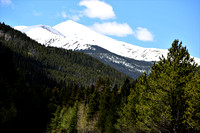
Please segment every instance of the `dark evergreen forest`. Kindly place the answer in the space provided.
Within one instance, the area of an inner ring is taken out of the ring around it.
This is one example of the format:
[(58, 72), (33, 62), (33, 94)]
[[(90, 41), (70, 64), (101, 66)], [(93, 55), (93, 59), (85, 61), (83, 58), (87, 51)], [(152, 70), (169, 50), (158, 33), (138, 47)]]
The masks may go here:
[(102, 63), (98, 60), (88, 55), (78, 52), (52, 47), (46, 47), (36, 42), (28, 37), (24, 34), (0, 22), (0, 59), (1, 63), (0, 68), (0, 132), (53, 132), (106, 132), (110, 133), (115, 132), (173, 132), (178, 133), (191, 132), (200, 132), (200, 68), (190, 56), (187, 49), (178, 40), (174, 40), (166, 58), (160, 56), (160, 61), (154, 63), (149, 76), (145, 73), (136, 80), (134, 80), (112, 68)]

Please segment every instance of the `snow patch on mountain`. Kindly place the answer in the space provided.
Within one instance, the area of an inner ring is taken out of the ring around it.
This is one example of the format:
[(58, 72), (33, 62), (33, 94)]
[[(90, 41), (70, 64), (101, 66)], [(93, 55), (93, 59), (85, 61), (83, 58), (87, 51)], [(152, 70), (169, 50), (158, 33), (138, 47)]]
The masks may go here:
[(167, 50), (160, 49), (144, 48), (130, 44), (112, 39), (112, 38), (105, 36), (95, 32), (89, 28), (80, 24), (77, 23), (70, 20), (65, 22), (64, 22), (57, 25), (53, 27), (53, 28), (57, 30), (67, 37), (71, 37), (76, 38), (77, 41), (81, 44), (87, 44), (96, 45), (108, 50), (112, 52), (122, 56), (139, 60), (152, 61), (158, 61), (160, 56), (163, 54), (165, 56), (167, 56)]
[[(21, 31), (25, 33), (31, 38), (44, 45), (49, 46), (59, 47), (67, 49), (78, 50), (90, 49), (92, 44), (103, 48), (111, 52), (121, 56), (130, 58), (138, 60), (149, 61), (159, 61), (159, 57), (163, 55), (165, 57), (167, 57), (168, 50), (164, 49), (148, 48), (144, 48), (120, 41), (115, 40), (111, 38), (100, 34), (83, 25), (82, 25), (70, 20), (63, 22), (52, 27), (43, 25), (27, 26), (19, 26), (13, 27), (16, 29)], [(200, 59), (198, 58), (194, 58), (196, 62), (200, 64)]]
[(14, 26), (16, 27), (12, 27), (15, 29), (21, 31), (29, 26)]

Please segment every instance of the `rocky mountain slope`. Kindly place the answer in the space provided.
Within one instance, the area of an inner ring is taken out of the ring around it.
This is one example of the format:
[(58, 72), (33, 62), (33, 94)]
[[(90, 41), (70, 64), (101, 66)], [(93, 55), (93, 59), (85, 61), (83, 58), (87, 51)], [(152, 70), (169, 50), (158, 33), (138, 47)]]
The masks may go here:
[[(124, 42), (116, 40), (106, 36), (100, 34), (83, 25), (77, 23), (70, 20), (63, 22), (52, 27), (44, 25), (26, 26), (17, 26), (13, 28), (19, 30), (38, 42), (46, 46), (50, 46), (73, 50), (76, 51), (82, 51), (89, 54), (105, 63), (110, 65), (116, 69), (126, 74), (131, 75), (139, 75), (145, 71), (149, 73), (151, 65), (153, 61), (158, 61), (160, 56), (166, 57), (168, 50), (164, 49), (149, 48), (145, 48), (134, 45)], [(195, 61), (200, 65), (200, 59), (196, 58), (195, 57)], [(144, 62), (138, 63), (141, 65), (134, 64), (136, 60)], [(100, 54), (99, 49), (103, 49), (103, 53)], [(142, 68), (147, 64), (148, 68)], [(94, 50), (94, 47), (98, 48), (98, 50)], [(113, 58), (113, 54), (118, 58)], [(138, 76), (130, 76), (135, 78)], [(134, 65), (132, 66), (130, 68), (130, 64)], [(90, 53), (93, 48), (92, 54)], [(121, 58), (119, 62), (119, 56)], [(137, 68), (133, 67), (133, 66), (137, 66)]]

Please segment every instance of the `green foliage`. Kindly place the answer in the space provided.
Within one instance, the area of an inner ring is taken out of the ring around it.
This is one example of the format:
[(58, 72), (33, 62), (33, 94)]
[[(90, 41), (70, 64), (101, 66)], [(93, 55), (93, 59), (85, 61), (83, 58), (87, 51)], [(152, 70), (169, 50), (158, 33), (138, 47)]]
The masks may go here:
[[(36, 131), (40, 132), (46, 124), (46, 117), (48, 117), (49, 113), (46, 109), (46, 104), (47, 100), (45, 95), (43, 92), (49, 90), (47, 89), (41, 90), (42, 87), (38, 87), (36, 83), (34, 89), (30, 86), (27, 85), (22, 74), (19, 72), (14, 57), (13, 59), (14, 54), (10, 49), (3, 46), (1, 42), (0, 43), (0, 59), (3, 63), (0, 67), (0, 118), (0, 131), (4, 131), (11, 132), (21, 130), (19, 131), (24, 132), (28, 129), (32, 128), (33, 124), (36, 127), (30, 132), (34, 132)], [(40, 73), (41, 78), (45, 78)], [(41, 121), (38, 121), (39, 118), (41, 118)]]
[(186, 99), (186, 109), (184, 113), (183, 118), (184, 118), (183, 123), (188, 126), (189, 129), (198, 130), (199, 132), (200, 128), (200, 70), (199, 70), (186, 85), (184, 88), (185, 93), (184, 94), (183, 98)]
[(105, 128), (107, 125), (106, 126), (106, 121), (109, 122), (108, 117), (109, 117), (110, 109), (110, 104), (111, 106), (110, 101), (110, 94), (111, 96), (110, 92), (110, 88), (109, 87), (105, 87), (104, 91), (103, 89), (103, 94), (101, 96), (99, 108), (99, 117), (97, 125), (101, 132), (105, 132)]
[[(150, 76), (145, 73), (139, 77), (136, 81), (129, 80), (126, 76), (111, 68), (103, 64), (97, 60), (85, 54), (57, 48), (43, 46), (32, 40), (25, 35), (0, 22), (0, 59), (3, 63), (0, 66), (0, 131), (15, 132), (46, 132), (106, 132), (110, 133), (115, 132), (200, 132), (200, 68), (190, 56), (186, 47), (182, 47), (182, 43), (177, 40), (173, 42), (168, 54), (167, 58), (161, 57), (159, 62), (153, 64)], [(124, 80), (123, 86), (120, 86)]]
[(99, 116), (98, 119), (97, 126), (100, 132), (112, 133), (116, 132), (116, 129), (114, 125), (117, 123), (118, 116), (119, 118), (117, 111), (119, 111), (120, 106), (121, 102), (121, 98), (119, 92), (118, 94), (118, 89), (116, 84), (112, 90), (111, 87), (108, 81), (110, 81), (107, 79), (105, 83), (103, 82), (101, 83), (105, 85), (103, 87), (102, 85), (103, 91), (102, 89), (102, 94), (100, 96), (100, 101), (98, 115)]
[[(52, 116), (52, 113), (56, 112), (58, 106), (68, 108), (73, 105), (76, 100), (80, 101), (84, 99), (83, 91), (85, 87), (95, 83), (99, 76), (108, 77), (115, 83), (120, 84), (122, 80), (127, 76), (104, 64), (88, 55), (82, 53), (64, 49), (44, 46), (31, 39), (24, 34), (0, 22), (0, 58), (2, 62), (0, 69), (0, 119), (1, 123), (0, 128), (1, 131), (6, 130), (12, 132), (12, 130), (23, 132), (44, 132), (46, 127)], [(89, 91), (88, 100), (92, 92)]]
[(52, 118), (51, 124), (49, 130), (49, 132), (64, 132), (69, 133), (76, 132), (77, 116), (78, 106), (78, 102), (76, 102), (73, 107), (69, 107), (69, 108), (64, 107), (61, 109), (59, 105), (57, 109), (57, 110), (54, 114), (54, 118)]
[(78, 107), (77, 118), (77, 130), (80, 132), (86, 132), (90, 130), (89, 125), (89, 124), (86, 117), (87, 117), (87, 111), (88, 107), (87, 106), (86, 107), (84, 103), (80, 103)]
[(97, 113), (99, 105), (99, 92), (96, 88), (95, 90), (91, 96), (90, 100), (89, 101), (88, 107), (89, 109), (87, 115), (87, 119), (90, 120), (91, 120), (96, 113)]
[[(70, 50), (60, 49), (62, 48), (46, 47), (44, 46), (39, 44), (25, 35), (18, 31), (17, 31), (6, 25), (1, 24), (0, 27), (0, 34), (1, 42), (2, 42), (4, 46), (8, 47), (13, 51), (21, 56), (25, 57), (28, 61), (32, 59), (33, 60), (39, 65), (40, 69), (43, 69), (44, 72), (48, 73), (48, 76), (53, 79), (57, 81), (56, 82), (64, 84), (68, 84), (71, 82), (76, 82), (77, 84), (86, 85), (90, 85), (95, 83), (95, 82), (100, 76), (104, 77), (108, 77), (113, 80), (112, 81), (116, 83), (120, 83), (122, 79), (126, 78), (127, 76), (110, 67), (109, 66), (104, 64), (98, 60), (90, 56), (80, 52), (75, 52)], [(24, 61), (23, 63), (22, 63), (17, 60), (15, 61), (22, 64), (21, 65), (25, 65)], [(25, 70), (20, 70), (23, 71)]]
[(137, 128), (144, 128), (143, 125), (143, 120), (147, 119), (149, 118), (142, 117), (141, 113), (142, 114), (144, 114), (149, 112), (148, 103), (144, 100), (147, 99), (148, 95), (146, 95), (149, 90), (146, 73), (145, 75), (144, 73), (143, 75), (139, 77), (138, 81), (133, 89), (132, 87), (130, 93), (130, 94), (128, 97), (128, 103), (124, 106), (122, 111), (120, 112), (119, 113), (120, 119), (118, 119), (118, 123), (116, 125), (117, 128), (122, 131), (129, 132), (133, 132), (137, 131)]
[(176, 40), (172, 44), (172, 46), (169, 50), (167, 58), (161, 57), (159, 62), (155, 63), (152, 67), (151, 74), (147, 78), (145, 74), (138, 78), (136, 85), (132, 88), (130, 94), (128, 98), (128, 102), (125, 106), (121, 112), (119, 112), (120, 118), (115, 126), (120, 130), (128, 132), (137, 132), (141, 131), (150, 132), (193, 132), (199, 130), (199, 88), (199, 73), (197, 69), (198, 68), (189, 54), (186, 47), (182, 47), (182, 43)]
[[(182, 132), (187, 130), (187, 129), (183, 123), (184, 119), (183, 118), (184, 112), (186, 108), (186, 99), (183, 98), (184, 94), (185, 93), (184, 88), (188, 82), (190, 82), (191, 78), (195, 75), (196, 69), (196, 65), (190, 57), (189, 53), (186, 49), (186, 47), (182, 47), (182, 42), (178, 43), (178, 40), (176, 40), (172, 43), (172, 47), (169, 50), (169, 51), (167, 59), (163, 58), (156, 64), (155, 63), (152, 67), (152, 72), (150, 76), (150, 85), (153, 89), (155, 100), (152, 100), (153, 105), (157, 107), (159, 116), (161, 116), (164, 118), (160, 119), (156, 119), (157, 117), (155, 116), (156, 121), (158, 128), (164, 128), (164, 130), (167, 130), (177, 132)], [(160, 107), (163, 110), (159, 110)], [(163, 123), (160, 126), (159, 123)]]
[(127, 103), (127, 100), (128, 96), (130, 93), (131, 84), (129, 79), (127, 78), (124, 82), (121, 88), (120, 89), (120, 96), (122, 100), (121, 102), (125, 104)]

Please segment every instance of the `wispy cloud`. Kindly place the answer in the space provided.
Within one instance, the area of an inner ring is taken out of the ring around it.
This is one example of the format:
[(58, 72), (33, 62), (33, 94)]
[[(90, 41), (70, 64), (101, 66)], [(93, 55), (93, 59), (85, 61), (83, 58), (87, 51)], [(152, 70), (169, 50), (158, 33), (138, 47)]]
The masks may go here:
[(64, 19), (67, 18), (67, 15), (65, 11), (62, 11), (61, 15)]
[(72, 15), (68, 14), (64, 11), (60, 12), (62, 13), (56, 13), (58, 14), (55, 16), (59, 17), (63, 17), (61, 18), (65, 19), (67, 18), (72, 20), (75, 21), (79, 21), (82, 16), (81, 14), (77, 15)]
[(104, 23), (100, 23), (102, 24), (96, 23), (92, 26), (90, 28), (99, 33), (106, 35), (110, 35), (119, 37), (123, 37), (133, 34), (133, 31), (130, 26), (126, 23), (122, 23), (122, 24), (115, 22), (108, 22)]
[(154, 36), (153, 35), (148, 29), (140, 27), (137, 27), (136, 31), (135, 31), (134, 35), (138, 40), (145, 41), (153, 41), (154, 40)]
[(2, 0), (0, 1), (2, 5), (11, 5), (12, 3), (12, 1), (10, 0)]
[(108, 4), (103, 1), (95, 0), (82, 0), (79, 4), (79, 6), (85, 6), (86, 8), (83, 12), (84, 15), (90, 18), (98, 18), (102, 20), (115, 18), (115, 14), (111, 5)]
[(81, 19), (79, 18), (83, 16), (79, 15), (70, 15), (72, 16), (68, 16), (68, 18), (74, 21), (79, 21)]

